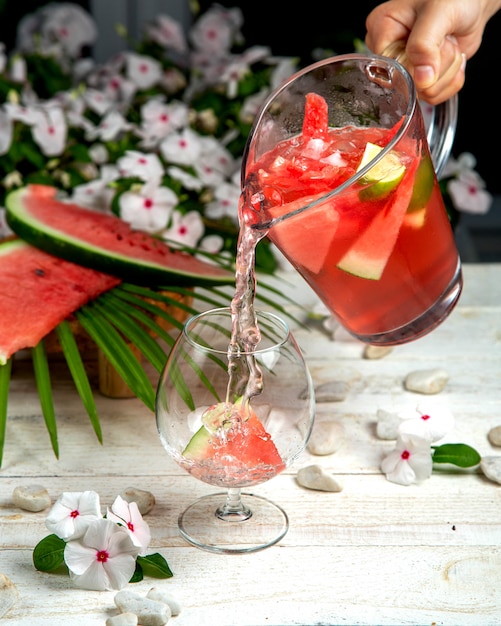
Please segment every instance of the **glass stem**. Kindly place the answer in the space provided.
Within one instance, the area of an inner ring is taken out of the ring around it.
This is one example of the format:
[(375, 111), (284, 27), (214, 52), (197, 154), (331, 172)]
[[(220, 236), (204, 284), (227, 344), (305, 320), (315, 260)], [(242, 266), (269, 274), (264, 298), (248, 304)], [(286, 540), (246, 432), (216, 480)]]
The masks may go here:
[(224, 521), (236, 522), (237, 521), (244, 521), (248, 519), (252, 516), (252, 511), (242, 502), (241, 495), (241, 488), (229, 488), (227, 492), (226, 500), (223, 506), (219, 507), (216, 511), (216, 516)]

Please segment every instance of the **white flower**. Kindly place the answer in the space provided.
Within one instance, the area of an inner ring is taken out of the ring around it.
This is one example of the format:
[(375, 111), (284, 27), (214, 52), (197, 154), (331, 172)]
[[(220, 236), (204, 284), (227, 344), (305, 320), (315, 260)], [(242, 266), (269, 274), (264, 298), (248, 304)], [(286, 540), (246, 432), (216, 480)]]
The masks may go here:
[(9, 151), (12, 141), (13, 132), (13, 128), (12, 121), (9, 116), (4, 110), (0, 110), (0, 156), (5, 154)]
[(13, 233), (13, 232), (8, 225), (6, 221), (6, 212), (4, 208), (0, 206), (0, 239), (8, 237), (14, 234)]
[(151, 539), (151, 535), (149, 527), (142, 517), (136, 502), (129, 503), (118, 495), (111, 508), (107, 510), (106, 518), (120, 525), (127, 529), (135, 546), (139, 548), (140, 554), (144, 555), (149, 545)]
[(66, 146), (67, 130), (67, 123), (63, 112), (60, 107), (47, 107), (37, 115), (32, 128), (33, 139), (36, 141), (44, 155), (49, 156), (59, 156), (64, 150)]
[(170, 133), (161, 143), (159, 147), (164, 158), (171, 163), (179, 165), (193, 165), (198, 159), (202, 149), (202, 143), (200, 137), (192, 130), (185, 127), (182, 131)]
[(187, 51), (187, 45), (182, 28), (179, 23), (168, 16), (164, 15), (158, 15), (152, 24), (146, 26), (146, 34), (154, 41), (158, 44), (182, 54)]
[(69, 571), (70, 577), (78, 587), (97, 591), (122, 589), (130, 580), (135, 570), (138, 549), (134, 544), (129, 533), (126, 529), (107, 519), (98, 519), (91, 524), (82, 538), (78, 540), (72, 540), (67, 543), (64, 550), (64, 559)]
[(94, 111), (100, 115), (103, 115), (107, 112), (113, 107), (114, 103), (113, 99), (110, 98), (101, 91), (97, 89), (88, 88), (83, 95), (83, 99), (90, 109)]
[(492, 195), (484, 189), (485, 184), (475, 171), (462, 171), (456, 179), (450, 180), (447, 184), (447, 189), (454, 203), (456, 209), (469, 213), (476, 214), (484, 214), (488, 212), (492, 203)]
[(128, 78), (133, 81), (136, 86), (142, 90), (151, 88), (157, 84), (158, 84), (162, 76), (162, 65), (156, 60), (151, 57), (134, 53), (129, 53), (126, 57)]
[(99, 124), (93, 131), (89, 133), (89, 138), (92, 140), (99, 139), (103, 141), (112, 141), (123, 131), (128, 129), (129, 125), (123, 116), (117, 111), (109, 111)]
[(432, 470), (432, 458), (430, 442), (426, 439), (415, 436), (401, 435), (397, 440), (395, 449), (382, 460), (381, 467), (382, 472), (386, 474), (386, 478), (392, 482), (403, 485), (407, 485), (418, 482), (430, 477)]
[[(202, 238), (199, 244), (198, 249), (212, 254), (217, 254), (222, 248), (224, 243), (224, 239), (219, 235), (213, 234)], [(206, 261), (208, 260), (204, 254), (201, 258)]]
[(42, 36), (48, 41), (54, 40), (59, 43), (64, 51), (71, 57), (75, 58), (79, 56), (83, 47), (91, 44), (95, 41), (97, 34), (96, 26), (89, 14), (76, 4), (67, 2), (69, 3), (51, 3), (42, 8), (40, 12), (45, 20), (42, 27)]
[(74, 187), (73, 192), (70, 199), (72, 203), (104, 212), (108, 212), (112, 199), (113, 191), (107, 187), (107, 181), (102, 178), (98, 178)]
[(117, 161), (117, 165), (122, 177), (137, 177), (146, 182), (150, 182), (159, 185), (164, 172), (161, 161), (155, 153), (145, 153), (132, 150), (128, 150), (123, 157)]
[(125, 221), (129, 223), (133, 229), (143, 230), (150, 233), (155, 233), (166, 227), (173, 210), (179, 200), (176, 195), (169, 187), (151, 187), (143, 186), (140, 192), (127, 191), (122, 194), (119, 199), (120, 213), (120, 217)]
[(99, 495), (93, 491), (86, 491), (82, 492), (63, 492), (51, 509), (45, 521), (46, 527), (53, 533), (62, 539), (66, 541), (81, 537), (86, 531), (89, 525), (102, 517), (100, 506)]
[(404, 411), (398, 414), (404, 420), (400, 423), (398, 428), (400, 435), (415, 435), (431, 442), (437, 442), (453, 429), (454, 425), (454, 418), (452, 412), (447, 408), (428, 402), (421, 402), (413, 411)]
[(174, 211), (172, 218), (172, 222), (169, 228), (162, 233), (162, 238), (169, 243), (176, 243), (190, 247), (195, 247), (197, 243), (204, 233), (204, 227), (202, 219), (200, 215), (197, 211), (191, 211), (184, 215), (178, 211)]
[(181, 182), (183, 186), (187, 189), (191, 190), (200, 191), (203, 187), (202, 181), (198, 178), (190, 174), (181, 168), (176, 166), (172, 166), (167, 168), (167, 174), (177, 181)]
[(240, 36), (239, 29), (243, 22), (243, 14), (239, 8), (227, 9), (216, 5), (197, 20), (190, 33), (190, 39), (197, 50), (201, 50), (215, 56), (219, 56), (229, 51), (234, 41)]
[(211, 219), (216, 220), (226, 216), (236, 218), (238, 214), (238, 207), (241, 190), (238, 186), (228, 182), (224, 182), (214, 189), (214, 200), (207, 204), (205, 212), (206, 216)]
[(188, 125), (188, 107), (182, 103), (174, 103), (166, 104), (158, 98), (153, 98), (141, 107), (141, 114), (142, 120), (140, 133), (143, 138), (142, 145), (150, 148), (155, 146), (172, 131), (180, 129)]

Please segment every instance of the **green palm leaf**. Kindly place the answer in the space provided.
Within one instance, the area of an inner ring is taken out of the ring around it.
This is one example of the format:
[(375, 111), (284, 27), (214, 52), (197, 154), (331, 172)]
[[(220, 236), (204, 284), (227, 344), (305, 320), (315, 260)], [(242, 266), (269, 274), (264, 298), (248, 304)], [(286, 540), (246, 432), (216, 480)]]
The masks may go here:
[(39, 396), (42, 412), (49, 435), (52, 447), (56, 458), (59, 458), (59, 451), (56, 421), (53, 398), (48, 361), (44, 342), (42, 341), (32, 349), (32, 356), (35, 379)]
[(89, 417), (99, 442), (103, 444), (102, 432), (92, 390), (75, 338), (67, 321), (63, 321), (55, 328), (67, 363), (77, 390)]
[(76, 312), (76, 317), (86, 331), (105, 355), (124, 381), (133, 392), (150, 410), (154, 411), (155, 403), (155, 391), (147, 375), (134, 353), (120, 334), (98, 310), (96, 306), (92, 304), (84, 306)]
[(3, 460), (3, 452), (5, 441), (6, 426), (7, 418), (8, 394), (13, 358), (10, 358), (5, 365), (0, 366), (0, 468)]

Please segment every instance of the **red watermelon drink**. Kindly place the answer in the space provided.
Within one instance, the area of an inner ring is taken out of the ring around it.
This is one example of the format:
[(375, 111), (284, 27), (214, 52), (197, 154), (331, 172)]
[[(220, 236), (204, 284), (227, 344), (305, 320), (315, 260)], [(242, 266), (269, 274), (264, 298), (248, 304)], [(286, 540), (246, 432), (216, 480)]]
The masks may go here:
[[(244, 162), (241, 220), (245, 227), (265, 232), (310, 285), (346, 329), (364, 342), (383, 345), (399, 344), (418, 338), (435, 328), (448, 314), (459, 297), (462, 283), (459, 257), (432, 163), (421, 116), (386, 115), (387, 126), (350, 123), (341, 127), (330, 125), (327, 98), (311, 91), (304, 95), (300, 133), (273, 143), (268, 138), (260, 144), (273, 144), (265, 151), (253, 137)], [(275, 127), (270, 123), (267, 134), (273, 136)]]

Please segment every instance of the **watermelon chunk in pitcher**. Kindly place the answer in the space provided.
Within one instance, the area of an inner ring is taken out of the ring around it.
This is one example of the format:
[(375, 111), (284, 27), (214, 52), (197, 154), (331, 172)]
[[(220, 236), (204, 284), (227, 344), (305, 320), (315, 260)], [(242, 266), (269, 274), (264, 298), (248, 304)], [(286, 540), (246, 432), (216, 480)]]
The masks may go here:
[(246, 178), (262, 194), (254, 194), (261, 204), (252, 206), (253, 211), (268, 230), (267, 234), (344, 326), (357, 337), (369, 343), (394, 343), (401, 343), (419, 336), (411, 324), (431, 308), (446, 291), (458, 272), (459, 259), (427, 146), (407, 129), (403, 139), (392, 141), (400, 134), (401, 120), (390, 128), (366, 126), (329, 127), (326, 101), (321, 96), (309, 93), (306, 97), (302, 134), (282, 142), (247, 167)]

